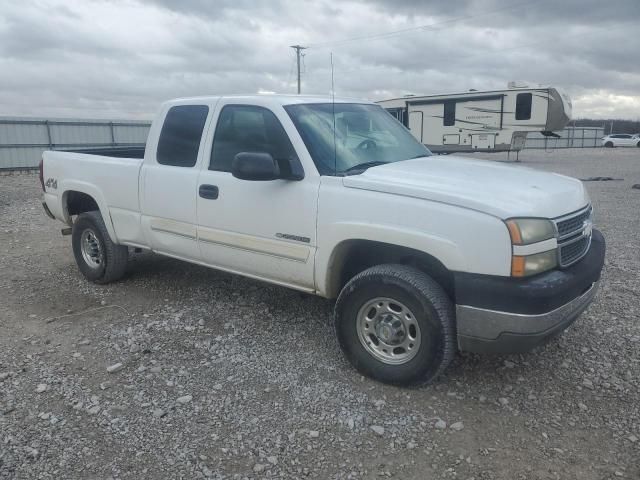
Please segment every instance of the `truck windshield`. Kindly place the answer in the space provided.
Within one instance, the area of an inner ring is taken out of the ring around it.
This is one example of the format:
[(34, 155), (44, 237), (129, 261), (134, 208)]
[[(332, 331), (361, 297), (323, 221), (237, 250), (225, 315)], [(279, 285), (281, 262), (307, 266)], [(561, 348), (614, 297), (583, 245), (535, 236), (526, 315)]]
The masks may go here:
[(327, 103), (325, 104), (297, 104), (284, 107), (294, 123), (321, 175), (345, 175), (362, 173), (367, 168), (378, 165), (431, 155), (430, 151), (413, 137), (408, 130), (380, 106), (367, 104)]

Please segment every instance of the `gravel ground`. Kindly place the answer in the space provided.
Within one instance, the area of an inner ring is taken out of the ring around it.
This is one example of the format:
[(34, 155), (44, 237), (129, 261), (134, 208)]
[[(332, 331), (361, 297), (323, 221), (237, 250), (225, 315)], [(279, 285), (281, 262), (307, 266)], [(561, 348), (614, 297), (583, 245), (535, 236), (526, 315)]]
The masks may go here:
[(637, 149), (553, 151), (526, 151), (520, 156), (523, 165), (581, 177), (608, 176), (625, 180), (587, 183), (596, 211), (596, 223), (609, 241), (605, 277), (597, 301), (568, 332), (548, 345), (526, 355), (504, 356), (460, 355), (436, 385), (414, 389), (391, 388), (360, 377), (343, 359), (330, 327), (332, 305), (329, 301), (150, 254), (134, 255), (126, 280), (107, 286), (91, 285), (80, 276), (71, 253), (70, 238), (60, 236), (60, 224), (47, 219), (40, 206), (37, 176), (30, 174), (0, 176), (0, 478), (316, 478), (569, 479), (640, 478), (640, 266), (640, 191), (630, 187), (640, 181), (640, 153)]

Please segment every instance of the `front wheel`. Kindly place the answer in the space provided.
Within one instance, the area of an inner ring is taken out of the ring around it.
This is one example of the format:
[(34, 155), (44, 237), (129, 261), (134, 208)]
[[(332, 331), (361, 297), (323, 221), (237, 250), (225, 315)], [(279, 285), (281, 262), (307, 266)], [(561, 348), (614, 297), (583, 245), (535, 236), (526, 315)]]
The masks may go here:
[(115, 244), (110, 237), (99, 211), (90, 211), (79, 215), (73, 225), (72, 232), (72, 246), (75, 259), (79, 269), (86, 278), (94, 283), (105, 284), (120, 279), (125, 273), (128, 257), (128, 247), (121, 245)]
[(436, 379), (446, 368), (456, 353), (455, 316), (452, 302), (440, 285), (422, 271), (404, 265), (387, 264), (372, 267), (362, 272), (349, 281), (340, 294), (335, 307), (335, 324), (338, 340), (345, 355), (356, 369), (363, 374), (384, 383), (395, 384), (412, 384), (427, 383)]
[(608, 148), (613, 148), (614, 146), (613, 142), (609, 141), (607, 142), (606, 142), (604, 146)]

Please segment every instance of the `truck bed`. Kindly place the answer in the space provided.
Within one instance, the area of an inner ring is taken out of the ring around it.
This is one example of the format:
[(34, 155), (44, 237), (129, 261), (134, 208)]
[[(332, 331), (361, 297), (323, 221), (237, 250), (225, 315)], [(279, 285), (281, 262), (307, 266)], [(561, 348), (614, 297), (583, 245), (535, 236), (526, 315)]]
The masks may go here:
[(146, 146), (117, 146), (115, 147), (101, 147), (77, 149), (63, 150), (62, 151), (73, 153), (80, 153), (90, 155), (94, 155), (118, 158), (122, 158), (143, 159), (144, 157)]
[[(69, 222), (65, 215), (63, 192), (80, 192), (91, 196), (97, 203), (107, 223), (107, 228), (117, 235), (112, 229), (110, 218), (125, 217), (135, 231), (132, 235), (139, 237), (138, 228), (140, 207), (138, 191), (140, 169), (143, 162), (142, 158), (114, 156), (114, 149), (92, 149), (91, 153), (85, 150), (81, 152), (59, 151), (45, 151), (43, 155), (43, 181), (49, 185), (44, 197), (54, 217)], [(112, 156), (99, 155), (98, 151), (108, 151)], [(120, 150), (119, 154), (124, 154), (124, 150)]]

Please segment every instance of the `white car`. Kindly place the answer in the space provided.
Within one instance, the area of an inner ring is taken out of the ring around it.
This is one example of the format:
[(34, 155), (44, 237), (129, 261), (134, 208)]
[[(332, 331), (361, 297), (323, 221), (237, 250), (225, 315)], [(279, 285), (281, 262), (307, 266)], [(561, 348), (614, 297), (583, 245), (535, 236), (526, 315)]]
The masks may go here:
[[(594, 299), (604, 261), (605, 243), (602, 234), (592, 226), (590, 200), (582, 181), (559, 175), (475, 159), (435, 156), (402, 125), (376, 104), (318, 97), (268, 95), (181, 99), (165, 103), (152, 125), (145, 150), (125, 153), (120, 151), (44, 152), (40, 170), (46, 212), (66, 224), (78, 268), (88, 280), (104, 285), (125, 275), (129, 247), (148, 249), (164, 255), (337, 300), (334, 320), (339, 343), (351, 363), (365, 375), (393, 384), (422, 383), (439, 376), (458, 350), (478, 352), (523, 352), (564, 331)], [(308, 317), (304, 334), (319, 337), (326, 333)]]
[(609, 148), (618, 147), (640, 147), (640, 134), (612, 134), (606, 136), (602, 138), (602, 145)]

